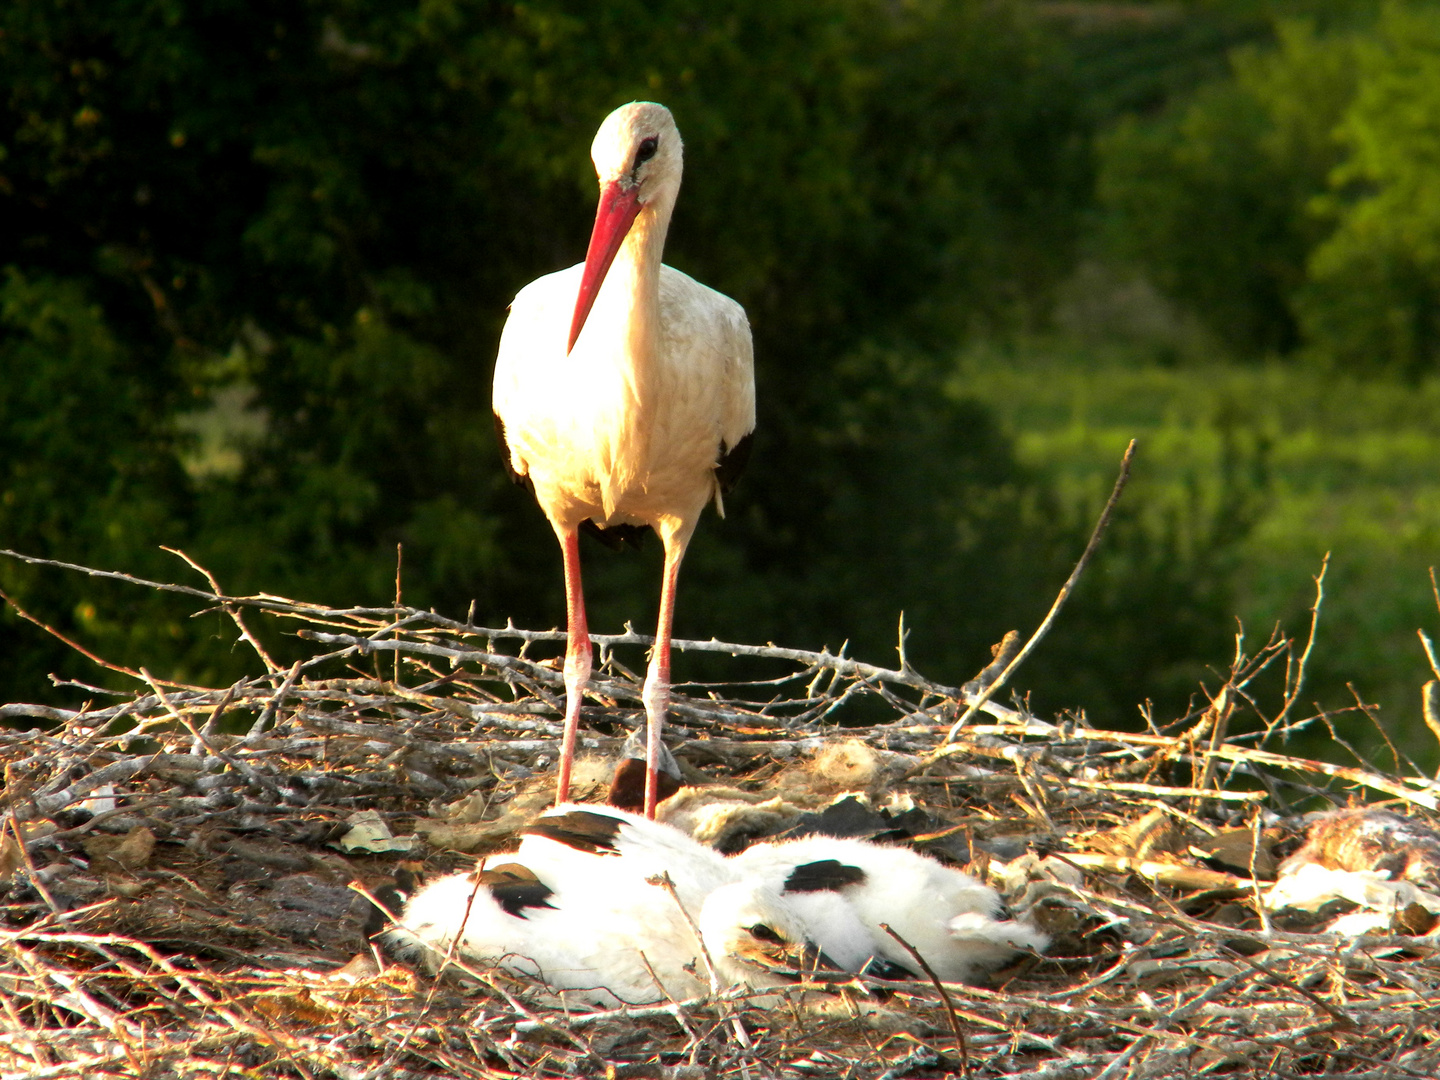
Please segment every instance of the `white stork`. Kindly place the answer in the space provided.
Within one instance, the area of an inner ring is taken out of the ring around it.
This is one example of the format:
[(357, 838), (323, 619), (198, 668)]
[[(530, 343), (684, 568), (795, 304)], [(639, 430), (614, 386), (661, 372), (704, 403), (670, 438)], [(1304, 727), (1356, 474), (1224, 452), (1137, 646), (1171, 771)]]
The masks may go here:
[(974, 878), (907, 847), (882, 845), (856, 839), (816, 835), (793, 840), (756, 844), (728, 860), (745, 879), (765, 882), (803, 912), (807, 895), (834, 893), (844, 899), (874, 936), (877, 957), (919, 976), (915, 959), (880, 927), (885, 923), (916, 949), (943, 981), (966, 981), (987, 968), (998, 967), (1020, 949), (1044, 950), (1050, 943), (1048, 936), (1028, 922), (1003, 918), (1004, 906), (997, 892)]
[(661, 886), (615, 874), (593, 875), (571, 868), (500, 861), (484, 869), (442, 877), (413, 896), (384, 942), (402, 958), (438, 972), (448, 960), (491, 966), (544, 982), (568, 998), (608, 1008), (699, 996), (710, 991), (704, 971), (709, 958), (720, 986), (779, 987), (806, 979), (817, 967), (835, 967), (808, 939), (805, 923), (785, 899), (763, 883), (738, 881), (715, 888), (689, 914), (698, 925), (700, 941), (674, 898)]
[(796, 867), (759, 866), (757, 874), (672, 826), (609, 806), (567, 804), (547, 810), (523, 831), (516, 859), (553, 879), (586, 881), (603, 890), (634, 893), (646, 880), (664, 873), (672, 880), (678, 900), (691, 912), (701, 910), (717, 892), (739, 886), (760, 890), (762, 895), (778, 897), (801, 921), (805, 939), (817, 947), (828, 967), (845, 972), (864, 972), (878, 978), (908, 978), (910, 972), (884, 960), (884, 951), (851, 902), (836, 886), (816, 887), (803, 869), (799, 872), (807, 887), (789, 888)]
[(493, 407), (504, 460), (513, 480), (531, 486), (563, 549), (567, 598), (566, 715), (557, 786), (557, 805), (567, 799), (580, 707), (593, 662), (582, 593), (578, 530), (598, 530), (614, 543), (648, 526), (660, 535), (665, 557), (658, 624), (643, 693), (648, 721), (644, 813), (653, 818), (657, 795), (656, 768), (670, 688), (670, 646), (678, 568), (700, 514), (712, 500), (723, 517), (722, 497), (745, 462), (755, 422), (752, 342), (746, 315), (738, 303), (661, 263), (664, 242), (682, 175), (682, 142), (669, 110), (656, 103), (634, 101), (606, 117), (591, 146), (600, 185), (599, 205), (585, 263), (532, 281), (515, 297), (502, 336), (494, 375)]

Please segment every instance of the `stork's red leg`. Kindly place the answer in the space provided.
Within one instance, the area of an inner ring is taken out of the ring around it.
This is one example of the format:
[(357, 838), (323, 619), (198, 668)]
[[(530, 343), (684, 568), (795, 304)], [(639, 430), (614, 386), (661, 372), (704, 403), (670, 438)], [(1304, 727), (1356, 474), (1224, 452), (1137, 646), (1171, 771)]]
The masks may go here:
[(584, 605), (577, 529), (572, 529), (560, 535), (563, 553), (567, 601), (567, 649), (564, 670), (567, 703), (557, 782), (557, 805), (567, 801), (581, 706), (585, 688), (591, 672), (592, 651)]
[(658, 797), (658, 770), (662, 733), (670, 695), (671, 640), (676, 586), (680, 564), (684, 551), (683, 544), (668, 542), (666, 549), (658, 624), (643, 693), (647, 716), (646, 770), (644, 812), (647, 818), (654, 819)]

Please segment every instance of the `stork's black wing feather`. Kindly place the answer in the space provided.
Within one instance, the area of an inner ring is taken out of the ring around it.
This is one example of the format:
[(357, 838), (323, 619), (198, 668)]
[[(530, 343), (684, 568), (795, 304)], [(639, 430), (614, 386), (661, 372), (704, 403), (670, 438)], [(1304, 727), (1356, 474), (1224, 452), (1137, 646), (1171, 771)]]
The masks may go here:
[(620, 551), (625, 544), (638, 550), (645, 536), (652, 529), (647, 525), (621, 524), (605, 527), (600, 526), (590, 519), (585, 519), (580, 524), (580, 530), (612, 550)]
[(782, 891), (786, 893), (800, 893), (824, 891), (838, 891), (848, 886), (865, 883), (866, 875), (863, 869), (842, 863), (834, 859), (827, 859), (796, 866), (786, 880)]
[(745, 435), (732, 447), (727, 448), (722, 444), (720, 457), (715, 467), (716, 477), (722, 494), (727, 493), (734, 487), (750, 456), (754, 434), (750, 432)]
[(529, 486), (528, 477), (517, 472), (514, 468), (505, 433), (505, 425), (499, 414), (491, 412), (504, 468), (511, 481), (518, 485)]

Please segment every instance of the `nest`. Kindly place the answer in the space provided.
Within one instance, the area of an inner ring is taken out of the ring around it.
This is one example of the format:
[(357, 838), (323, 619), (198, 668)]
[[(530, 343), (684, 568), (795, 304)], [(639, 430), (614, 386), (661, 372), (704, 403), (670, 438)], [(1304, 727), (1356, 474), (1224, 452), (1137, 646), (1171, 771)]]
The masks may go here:
[[(1382, 933), (1351, 937), (1270, 910), (1262, 901), (1279, 860), (1302, 843), (1299, 809), (1381, 799), (1422, 831), (1440, 795), (1433, 780), (1288, 756), (1260, 746), (1311, 722), (1289, 720), (1299, 679), (1256, 736), (1233, 735), (1256, 673), (1293, 655), (1288, 640), (1236, 658), (1226, 683), (1188, 716), (1138, 732), (1096, 730), (1075, 716), (1054, 724), (986, 699), (995, 670), (960, 688), (932, 683), (905, 664), (888, 670), (827, 652), (677, 640), (675, 649), (731, 655), (746, 677), (730, 683), (677, 685), (670, 711), (674, 749), (692, 778), (726, 786), (730, 803), (769, 806), (777, 830), (860, 806), (861, 830), (889, 832), (992, 881), (1055, 939), (1045, 956), (1023, 956), (983, 987), (922, 982), (800, 986), (779, 1005), (743, 989), (702, 999), (591, 1013), (563, 1009), (545, 989), (484, 970), (436, 981), (389, 962), (372, 947), (377, 907), (401, 866), (446, 871), (503, 847), (549, 794), (563, 711), (562, 633), (482, 628), (409, 608), (341, 609), (107, 576), (193, 596), (199, 606), (227, 613), (265, 671), (226, 687), (184, 686), (132, 670), (133, 693), (74, 685), (91, 703), (74, 710), (24, 704), (0, 705), (0, 716), (45, 726), (0, 734), (7, 812), (0, 852), (0, 1077), (194, 1076), (403, 1077), (1002, 1077), (1048, 1080), (1173, 1076), (1426, 1078), (1440, 1074), (1440, 962), (1425, 912), (1405, 908)], [(601, 658), (584, 715), (583, 745), (606, 760), (643, 715), (640, 681), (621, 659), (650, 642), (629, 632), (594, 638)], [(261, 644), (282, 631), (309, 642), (310, 656), (285, 668)], [(835, 721), (861, 699), (880, 721), (840, 728)]]

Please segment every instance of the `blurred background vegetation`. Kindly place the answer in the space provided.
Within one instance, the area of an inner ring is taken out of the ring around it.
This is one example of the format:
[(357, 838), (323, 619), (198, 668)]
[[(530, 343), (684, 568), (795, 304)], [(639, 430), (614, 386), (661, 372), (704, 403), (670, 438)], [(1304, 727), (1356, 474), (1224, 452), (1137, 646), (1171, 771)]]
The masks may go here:
[[(910, 663), (942, 682), (971, 677), (1006, 629), (1032, 629), (1077, 557), (1129, 437), (1142, 440), (1137, 475), (1101, 557), (1021, 680), (1040, 710), (1083, 709), (1098, 724), (1138, 724), (1141, 702), (1167, 721), (1229, 664), (1239, 618), (1253, 647), (1277, 624), (1303, 638), (1322, 554), (1334, 552), (1307, 700), (1350, 706), (1352, 683), (1396, 734), (1420, 732), (1418, 692), (1427, 670), (1414, 630), (1440, 623), (1427, 574), (1440, 543), (1440, 4), (1351, 0), (1052, 0), (526, 0), (113, 0), (104, 4), (11, 0), (0, 24), (0, 546), (170, 581), (192, 573), (159, 545), (185, 549), (233, 592), (265, 591), (342, 605), (390, 603), (401, 543), (405, 601), (482, 622), (548, 626), (564, 619), (559, 553), (541, 514), (501, 471), (488, 417), (490, 369), (507, 302), (524, 282), (582, 258), (596, 194), (587, 148), (599, 119), (624, 100), (651, 97), (672, 107), (686, 139), (687, 174), (666, 260), (742, 301), (754, 323), (761, 412), (755, 456), (725, 520), (702, 525), (687, 561), (676, 633), (837, 649), (889, 663), (904, 610)], [(3, 560), (0, 586), (24, 608), (107, 656), (190, 682), (234, 678), (251, 664), (226, 622), (160, 596)], [(6, 701), (75, 697), (47, 675), (101, 681), (103, 674), (8, 610), (0, 618), (0, 693)], [(650, 627), (658, 593), (658, 544), (639, 556), (586, 552), (593, 628)]]

